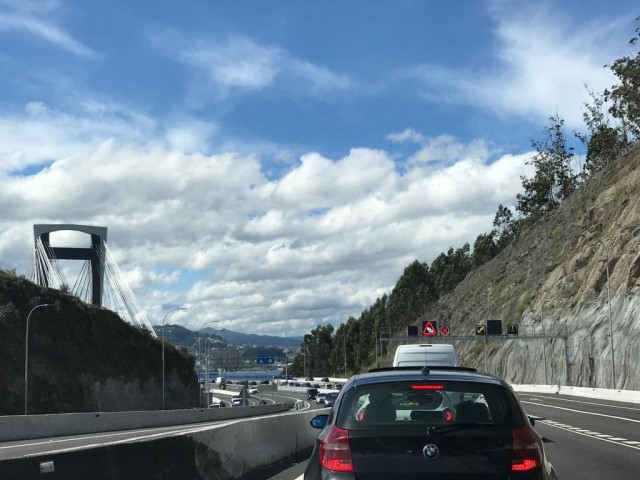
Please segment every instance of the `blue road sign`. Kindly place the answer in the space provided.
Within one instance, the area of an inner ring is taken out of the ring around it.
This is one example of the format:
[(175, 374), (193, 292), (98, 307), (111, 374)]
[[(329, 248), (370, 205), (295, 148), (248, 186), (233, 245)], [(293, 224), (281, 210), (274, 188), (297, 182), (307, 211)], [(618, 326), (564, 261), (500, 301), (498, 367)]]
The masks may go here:
[(256, 361), (258, 365), (271, 365), (275, 364), (275, 356), (271, 355), (258, 355)]

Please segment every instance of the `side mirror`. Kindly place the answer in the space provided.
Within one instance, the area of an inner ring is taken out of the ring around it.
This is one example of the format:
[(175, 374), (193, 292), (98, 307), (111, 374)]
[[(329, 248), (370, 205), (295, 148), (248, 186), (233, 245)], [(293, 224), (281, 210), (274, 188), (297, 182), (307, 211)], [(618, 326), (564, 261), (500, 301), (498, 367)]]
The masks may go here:
[(328, 419), (328, 415), (326, 414), (322, 414), (314, 417), (310, 422), (311, 426), (318, 429), (323, 429), (326, 425)]
[(531, 426), (535, 426), (535, 419), (533, 417), (529, 416), (528, 417), (529, 421), (531, 425)]

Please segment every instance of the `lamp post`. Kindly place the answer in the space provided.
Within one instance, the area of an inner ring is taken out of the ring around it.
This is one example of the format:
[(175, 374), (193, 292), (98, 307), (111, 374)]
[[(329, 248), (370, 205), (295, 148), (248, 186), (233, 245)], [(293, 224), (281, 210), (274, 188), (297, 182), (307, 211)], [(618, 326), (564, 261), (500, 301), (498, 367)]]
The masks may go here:
[(611, 363), (612, 371), (612, 389), (616, 389), (615, 363), (614, 356), (614, 346), (613, 335), (612, 320), (611, 311), (610, 288), (610, 276), (609, 272), (610, 252), (611, 247), (607, 247), (599, 238), (597, 241), (605, 250), (607, 261), (606, 265), (607, 279), (607, 291), (608, 311), (608, 315), (610, 330)]
[(162, 410), (165, 410), (165, 350), (164, 346), (165, 342), (165, 323), (166, 319), (172, 312), (180, 310), (186, 310), (188, 307), (178, 307), (168, 311), (163, 318), (162, 327)]
[(32, 313), (37, 309), (41, 307), (51, 307), (55, 304), (39, 304), (32, 308), (27, 317), (26, 323), (25, 342), (25, 364), (24, 377), (25, 381), (24, 400), (24, 415), (26, 416), (28, 413), (28, 344), (29, 324), (29, 320)]
[[(223, 320), (211, 320), (204, 322), (201, 326), (198, 333), (198, 357), (200, 364), (202, 361), (202, 359), (200, 355), (201, 335), (203, 328), (208, 324), (221, 322)], [(208, 378), (205, 378), (205, 388), (207, 388), (208, 384)], [(206, 394), (208, 399), (209, 392), (207, 390)], [(208, 370), (206, 373), (208, 377)], [(200, 401), (201, 403), (201, 399), (200, 397)], [(205, 346), (206, 348), (206, 343)]]
[(210, 341), (213, 334), (206, 339), (205, 344), (206, 363), (205, 378), (205, 387), (207, 398), (207, 408), (211, 407), (210, 406), (210, 400), (209, 393), (210, 395), (209, 384), (209, 351), (208, 342)]

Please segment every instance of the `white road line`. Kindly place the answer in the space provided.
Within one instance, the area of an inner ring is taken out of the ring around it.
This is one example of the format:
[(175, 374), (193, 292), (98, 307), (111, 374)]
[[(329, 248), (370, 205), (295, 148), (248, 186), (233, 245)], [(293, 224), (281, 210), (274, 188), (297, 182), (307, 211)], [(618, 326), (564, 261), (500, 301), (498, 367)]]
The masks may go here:
[(580, 435), (590, 438), (611, 443), (617, 445), (624, 446), (629, 448), (633, 448), (640, 451), (640, 445), (637, 446), (629, 443), (625, 442), (614, 441), (614, 439), (607, 438), (603, 438), (598, 436), (594, 436), (578, 432), (578, 431), (565, 428), (561, 427), (557, 425), (550, 424), (545, 421), (541, 421), (539, 422), (554, 428), (558, 428)]
[(640, 442), (636, 441), (632, 441), (626, 440), (628, 441), (624, 441), (623, 443), (631, 445), (640, 445)]
[(302, 475), (298, 477), (294, 480), (302, 480), (304, 479), (304, 475)]
[(543, 396), (542, 398), (530, 397), (530, 400), (542, 401), (544, 400), (556, 400), (561, 401), (578, 403), (609, 407), (623, 409), (632, 410), (640, 412), (640, 408), (636, 407), (636, 408), (632, 407), (622, 406), (592, 402), (576, 400), (563, 398), (551, 397), (547, 397)]
[(578, 410), (552, 405), (538, 403), (534, 402), (524, 401), (523, 400), (520, 402), (530, 404), (552, 408), (580, 413), (584, 414), (604, 417), (627, 421), (636, 423), (640, 423), (640, 420), (610, 415), (592, 412)]

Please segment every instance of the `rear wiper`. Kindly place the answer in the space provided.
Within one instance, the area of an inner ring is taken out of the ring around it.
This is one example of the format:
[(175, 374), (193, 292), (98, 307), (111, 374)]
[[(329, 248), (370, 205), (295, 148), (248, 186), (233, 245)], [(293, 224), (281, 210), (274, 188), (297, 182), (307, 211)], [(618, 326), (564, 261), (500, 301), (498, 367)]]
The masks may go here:
[(427, 433), (430, 435), (435, 435), (444, 434), (456, 431), (469, 429), (491, 427), (496, 428), (499, 426), (493, 423), (481, 422), (463, 422), (461, 423), (456, 423), (448, 425), (436, 426), (431, 426), (427, 428)]

